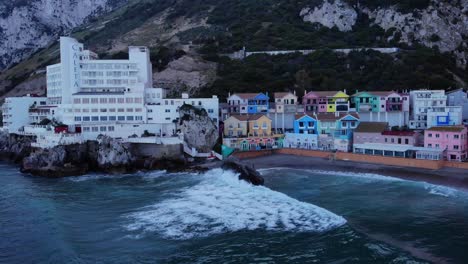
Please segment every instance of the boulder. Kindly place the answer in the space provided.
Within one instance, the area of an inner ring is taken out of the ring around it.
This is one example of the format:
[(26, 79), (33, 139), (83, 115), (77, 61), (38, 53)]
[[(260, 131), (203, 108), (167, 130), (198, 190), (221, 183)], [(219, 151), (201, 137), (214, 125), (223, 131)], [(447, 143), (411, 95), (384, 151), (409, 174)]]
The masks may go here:
[(230, 157), (224, 161), (221, 167), (224, 169), (233, 171), (240, 174), (238, 179), (246, 181), (254, 185), (264, 185), (264, 179), (260, 174), (259, 172), (255, 170), (252, 166), (248, 165), (245, 163), (236, 158), (231, 156), (232, 157)]
[(184, 136), (184, 140), (189, 148), (195, 148), (198, 152), (203, 153), (207, 153), (212, 151), (217, 141), (218, 137), (218, 130), (215, 123), (213, 122), (204, 109), (199, 109), (193, 106), (189, 105), (184, 105), (179, 109), (180, 119), (179, 127)]

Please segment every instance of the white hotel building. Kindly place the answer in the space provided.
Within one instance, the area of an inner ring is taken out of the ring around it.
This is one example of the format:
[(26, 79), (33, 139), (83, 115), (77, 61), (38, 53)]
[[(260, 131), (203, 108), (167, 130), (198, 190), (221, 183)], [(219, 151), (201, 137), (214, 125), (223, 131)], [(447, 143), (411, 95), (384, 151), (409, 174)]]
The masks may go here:
[(425, 129), (436, 126), (459, 125), (462, 123), (462, 106), (447, 106), (447, 97), (444, 90), (416, 90), (410, 92), (410, 99), (411, 111), (409, 124), (409, 128), (414, 129)]
[[(85, 139), (94, 139), (100, 134), (105, 134), (113, 137), (124, 138), (135, 135), (140, 136), (146, 131), (161, 137), (169, 137), (175, 135), (177, 131), (176, 123), (179, 118), (178, 107), (185, 103), (206, 109), (212, 119), (218, 123), (218, 99), (215, 95), (211, 98), (189, 98), (187, 94), (183, 94), (183, 98), (171, 99), (166, 97), (166, 91), (161, 88), (152, 88), (153, 83), (149, 49), (145, 47), (129, 47), (129, 60), (98, 60), (96, 54), (91, 51), (84, 49), (83, 44), (70, 37), (60, 37), (60, 63), (47, 66), (47, 103), (32, 107), (28, 104), (29, 114), (29, 123), (40, 122), (39, 113), (44, 118), (52, 118), (69, 127), (67, 131)], [(7, 123), (5, 127), (11, 132), (17, 131), (17, 127), (12, 127)], [(20, 112), (14, 111), (13, 116), (20, 115)], [(8, 98), (14, 101), (23, 99), (17, 98)]]

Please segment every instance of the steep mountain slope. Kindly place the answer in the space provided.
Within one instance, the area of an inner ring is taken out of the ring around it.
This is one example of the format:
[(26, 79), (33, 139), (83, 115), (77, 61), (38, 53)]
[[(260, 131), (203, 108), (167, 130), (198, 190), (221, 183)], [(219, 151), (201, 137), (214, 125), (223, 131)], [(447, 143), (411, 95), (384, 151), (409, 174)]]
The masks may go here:
[[(468, 81), (468, 74), (466, 69), (468, 29), (468, 0), (437, 1), (433, 0), (309, 0), (299, 1), (277, 0), (133, 0), (128, 4), (87, 24), (74, 29), (72, 35), (84, 42), (92, 49), (98, 51), (101, 57), (125, 57), (128, 45), (145, 45), (151, 48), (156, 80), (163, 75), (165, 84), (172, 82), (180, 84), (192, 93), (204, 94), (217, 93), (223, 97), (230, 91), (239, 91), (253, 88), (268, 91), (286, 90), (294, 87), (304, 89), (369, 89), (454, 88)], [(17, 95), (28, 91), (42, 92), (44, 86), (41, 69), (58, 59), (57, 45), (53, 45), (0, 74), (0, 94)], [(318, 49), (322, 51), (307, 56), (293, 55), (275, 57), (254, 56), (242, 61), (234, 61), (223, 58), (218, 55), (239, 50), (244, 46), (250, 50)], [(400, 47), (400, 52), (393, 54), (383, 54), (375, 52), (353, 52), (348, 55), (334, 53), (326, 50), (332, 48), (349, 48), (353, 47)], [(194, 81), (180, 76), (194, 76), (202, 81)], [(94, 2), (109, 3), (103, 0), (94, 0)], [(186, 68), (183, 63), (190, 63)], [(176, 85), (179, 92), (181, 86)]]
[(59, 34), (65, 34), (91, 17), (99, 15), (112, 10), (122, 4), (126, 3), (126, 0), (82, 0), (78, 1), (74, 0), (24, 0), (22, 1), (4, 1), (0, 2), (0, 70), (24, 59), (40, 48), (44, 47), (56, 39)]

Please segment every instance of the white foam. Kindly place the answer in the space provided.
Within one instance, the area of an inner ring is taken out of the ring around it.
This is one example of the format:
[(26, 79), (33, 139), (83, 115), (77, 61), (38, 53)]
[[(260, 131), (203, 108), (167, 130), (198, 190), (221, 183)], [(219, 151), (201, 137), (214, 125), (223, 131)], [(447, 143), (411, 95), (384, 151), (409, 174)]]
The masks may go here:
[(445, 197), (453, 197), (457, 195), (460, 191), (454, 188), (444, 186), (436, 185), (424, 182), (424, 188), (429, 191), (430, 194), (432, 194)]
[(138, 172), (134, 174), (90, 174), (79, 176), (66, 177), (64, 180), (76, 182), (91, 181), (95, 180), (108, 179), (117, 179), (129, 177), (141, 177), (145, 179), (152, 179), (167, 175), (167, 171), (153, 171), (149, 172)]
[(310, 169), (298, 169), (288, 168), (277, 167), (273, 168), (263, 169), (258, 170), (261, 172), (263, 171), (274, 170), (294, 170), (303, 171), (315, 174), (328, 175), (336, 176), (349, 177), (354, 177), (363, 179), (381, 181), (381, 180), (388, 181), (405, 181), (405, 180), (389, 176), (371, 173), (357, 173), (353, 172), (335, 171), (316, 170)]
[(345, 219), (317, 206), (299, 201), (286, 195), (261, 186), (253, 186), (243, 181), (238, 180), (238, 176), (229, 171), (224, 171), (220, 169), (215, 169), (204, 174), (200, 183), (192, 187), (186, 188), (175, 194), (176, 197), (143, 208), (139, 211), (126, 216), (131, 223), (127, 224), (125, 228), (130, 231), (141, 232), (156, 232), (167, 238), (178, 239), (187, 239), (195, 237), (204, 237), (214, 234), (244, 230), (262, 229), (276, 231), (311, 232), (323, 232), (345, 224)]

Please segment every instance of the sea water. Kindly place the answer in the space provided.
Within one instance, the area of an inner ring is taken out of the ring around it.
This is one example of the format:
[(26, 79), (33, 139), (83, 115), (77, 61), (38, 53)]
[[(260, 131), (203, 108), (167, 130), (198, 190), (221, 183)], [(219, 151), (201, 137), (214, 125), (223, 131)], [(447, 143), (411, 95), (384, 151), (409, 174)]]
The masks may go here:
[(160, 171), (125, 175), (110, 175), (96, 174), (59, 179), (40, 178), (22, 174), (13, 166), (0, 163), (0, 263), (317, 263), (468, 263), (468, 192), (421, 182), (406, 181), (380, 175), (279, 168), (260, 171), (265, 177), (266, 186), (253, 186), (238, 180), (234, 173), (217, 169), (202, 174), (186, 173), (173, 174)]

